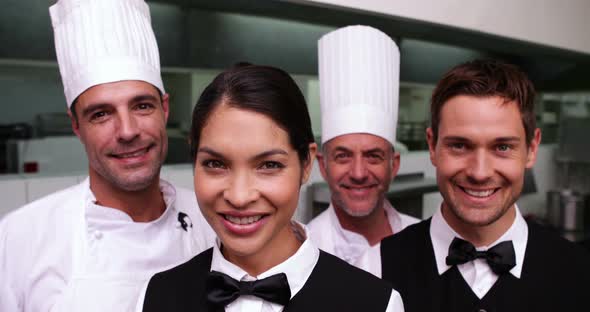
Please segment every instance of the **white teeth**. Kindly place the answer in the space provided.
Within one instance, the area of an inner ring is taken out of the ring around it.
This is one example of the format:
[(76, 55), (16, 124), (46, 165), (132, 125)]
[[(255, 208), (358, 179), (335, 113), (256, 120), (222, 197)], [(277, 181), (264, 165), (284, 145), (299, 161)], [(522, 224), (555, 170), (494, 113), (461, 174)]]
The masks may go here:
[(262, 215), (246, 217), (239, 218), (241, 217), (236, 217), (228, 215), (224, 215), (225, 219), (235, 224), (244, 225), (253, 223), (259, 221), (262, 217)]
[(478, 191), (466, 189), (464, 189), (466, 193), (472, 196), (477, 197), (487, 197), (493, 194), (494, 193), (494, 189), (482, 191)]

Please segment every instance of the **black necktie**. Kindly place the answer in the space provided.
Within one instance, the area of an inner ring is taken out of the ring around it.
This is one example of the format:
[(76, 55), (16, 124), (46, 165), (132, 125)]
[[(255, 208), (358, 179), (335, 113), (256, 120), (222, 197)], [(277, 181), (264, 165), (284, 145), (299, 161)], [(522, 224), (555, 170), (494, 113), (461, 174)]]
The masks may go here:
[(208, 276), (206, 285), (207, 289), (207, 302), (215, 307), (224, 307), (243, 295), (251, 295), (256, 296), (264, 300), (280, 304), (284, 306), (290, 301), (291, 293), (286, 274), (282, 273), (270, 276), (266, 278), (254, 281), (238, 281), (223, 273), (215, 271), (211, 271)]
[(446, 258), (447, 265), (453, 265), (462, 264), (473, 260), (479, 258), (485, 259), (494, 273), (500, 275), (509, 271), (516, 265), (514, 248), (512, 241), (504, 241), (485, 251), (477, 251), (471, 243), (455, 237), (450, 245), (448, 255)]

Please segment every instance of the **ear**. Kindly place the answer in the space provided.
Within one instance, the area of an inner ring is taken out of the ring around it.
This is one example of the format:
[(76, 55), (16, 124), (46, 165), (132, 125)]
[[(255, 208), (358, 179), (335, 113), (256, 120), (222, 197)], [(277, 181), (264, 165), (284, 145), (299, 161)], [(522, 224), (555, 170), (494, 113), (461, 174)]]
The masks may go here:
[(392, 180), (394, 179), (398, 172), (400, 167), (401, 161), (399, 152), (393, 152), (391, 156), (392, 157), (391, 162), (391, 174)]
[(167, 122), (169, 115), (169, 94), (167, 93), (162, 96), (162, 106), (165, 116), (165, 121)]
[(536, 161), (537, 154), (539, 145), (540, 145), (541, 139), (541, 131), (538, 127), (537, 129), (535, 129), (533, 137), (527, 149), (527, 157), (526, 168), (532, 168)]
[(301, 184), (303, 184), (307, 182), (311, 174), (311, 173), (316, 156), (317, 152), (317, 144), (315, 143), (310, 143), (309, 146), (309, 154), (308, 159), (304, 166)]
[(80, 138), (79, 127), (79, 123), (73, 113), (69, 108), (67, 111), (68, 116), (70, 120), (72, 129), (75, 134), (78, 138)]
[(428, 142), (429, 152), (430, 158), (432, 165), (436, 167), (436, 156), (435, 158), (436, 143), (434, 140), (434, 134), (431, 127), (428, 127), (426, 130), (427, 144)]
[[(327, 181), (327, 175), (326, 160), (328, 156), (323, 154), (323, 152), (319, 152), (317, 155), (318, 164), (319, 166), (320, 172), (323, 178), (323, 179)], [(322, 151), (327, 151), (327, 147), (323, 147), (325, 148), (322, 148)]]

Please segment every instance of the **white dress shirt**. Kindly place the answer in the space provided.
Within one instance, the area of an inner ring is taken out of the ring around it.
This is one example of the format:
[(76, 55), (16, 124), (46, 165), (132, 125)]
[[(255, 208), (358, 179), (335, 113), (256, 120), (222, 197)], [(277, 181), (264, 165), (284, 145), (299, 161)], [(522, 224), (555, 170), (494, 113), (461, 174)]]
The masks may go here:
[[(300, 224), (293, 221), (292, 226), (298, 238), (304, 240), (296, 253), (283, 262), (273, 267), (257, 276), (252, 276), (239, 267), (225, 259), (219, 248), (220, 244), (219, 239), (213, 248), (211, 270), (223, 273), (238, 281), (253, 281), (266, 278), (273, 275), (281, 273), (285, 273), (289, 284), (291, 295), (291, 299), (302, 289), (310, 276), (318, 261), (320, 253), (318, 248), (314, 246), (313, 241), (306, 239), (307, 235), (304, 227)], [(244, 295), (239, 297), (224, 308), (226, 312), (282, 312), (285, 306), (264, 300), (255, 296), (248, 296)], [(403, 303), (401, 297), (397, 291), (393, 289), (385, 312), (404, 312)], [(143, 305), (147, 284), (139, 298), (136, 311), (141, 312), (143, 309)], [(334, 276), (335, 282), (337, 282), (338, 277)]]
[[(454, 231), (443, 218), (440, 208), (433, 216), (430, 225), (430, 235), (435, 255), (438, 272), (440, 276), (452, 267), (445, 263), (451, 241), (456, 237), (464, 239)], [(509, 272), (514, 276), (520, 279), (528, 237), (528, 227), (518, 208), (516, 206), (516, 217), (510, 228), (497, 240), (488, 246), (484, 246), (476, 248), (479, 251), (484, 251), (504, 241), (512, 240), (515, 252), (516, 264)], [(459, 271), (466, 282), (477, 296), (482, 299), (498, 279), (498, 275), (494, 273), (484, 259), (477, 259), (458, 266)], [(357, 260), (357, 265), (365, 267), (369, 272), (380, 278), (382, 273), (381, 260), (381, 252), (380, 248), (371, 248)]]
[[(76, 294), (81, 288), (76, 287), (72, 292), (75, 276), (88, 280), (99, 279), (111, 287), (122, 274), (136, 277), (154, 273), (186, 261), (195, 254), (209, 248), (214, 242), (214, 233), (204, 219), (199, 210), (193, 192), (176, 188), (161, 179), (160, 186), (166, 205), (166, 211), (155, 221), (143, 223), (133, 222), (128, 215), (118, 210), (97, 205), (96, 200), (89, 187), (89, 179), (79, 184), (50, 195), (23, 207), (6, 216), (0, 223), (0, 297), (9, 299), (1, 300), (0, 311), (34, 311), (45, 312), (73, 306), (72, 301), (80, 301)], [(134, 306), (142, 284), (138, 287), (126, 285), (126, 290), (135, 295), (128, 298), (117, 298), (112, 301), (121, 307), (118, 311), (122, 311), (124, 306)], [(95, 291), (96, 300), (103, 298), (112, 299), (118, 289), (106, 287)], [(193, 226), (185, 231), (178, 220), (178, 212), (185, 212)], [(106, 311), (99, 306), (83, 308), (84, 311)], [(84, 284), (84, 291), (91, 290), (93, 282)], [(109, 281), (111, 275), (114, 279)]]
[[(371, 246), (366, 238), (358, 233), (347, 230), (342, 227), (336, 215), (333, 205), (329, 205), (331, 206), (315, 218), (306, 226), (310, 238), (318, 248), (334, 255), (344, 260), (350, 264), (354, 265), (362, 269), (366, 269), (362, 264), (358, 262), (358, 258), (362, 255), (369, 249), (375, 248), (379, 249), (380, 243)], [(388, 200), (384, 200), (384, 209), (393, 233), (397, 233), (412, 224), (419, 222), (419, 219), (400, 213), (392, 207)]]

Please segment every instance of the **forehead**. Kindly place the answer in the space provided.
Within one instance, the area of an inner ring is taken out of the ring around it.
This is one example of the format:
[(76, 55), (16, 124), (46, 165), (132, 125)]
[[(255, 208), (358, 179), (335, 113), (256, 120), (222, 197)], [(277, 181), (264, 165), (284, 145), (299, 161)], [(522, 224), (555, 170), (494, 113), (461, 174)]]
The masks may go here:
[(503, 98), (497, 96), (487, 97), (478, 97), (461, 95), (449, 99), (443, 106), (440, 113), (439, 134), (440, 137), (448, 136), (471, 137), (475, 137), (479, 136), (483, 137), (516, 136), (524, 138), (525, 132), (520, 113), (517, 103), (513, 101), (507, 101)]
[(271, 148), (281, 148), (286, 149), (290, 147), (288, 135), (276, 122), (266, 115), (249, 110), (232, 107), (225, 104), (221, 104), (212, 112), (205, 123), (200, 135), (200, 146), (216, 147), (229, 153), (233, 152), (245, 154), (249, 151), (258, 151)]
[(353, 133), (338, 136), (332, 139), (325, 143), (325, 145), (328, 151), (336, 149), (346, 149), (352, 151), (362, 151), (378, 149), (387, 150), (391, 148), (391, 144), (385, 139), (381, 137), (372, 134), (364, 133)]
[(76, 109), (82, 108), (97, 103), (105, 104), (126, 103), (139, 96), (152, 96), (159, 100), (160, 96), (159, 91), (152, 85), (144, 81), (132, 80), (127, 80), (125, 81), (120, 81), (95, 85), (85, 90), (78, 98), (76, 104)]

